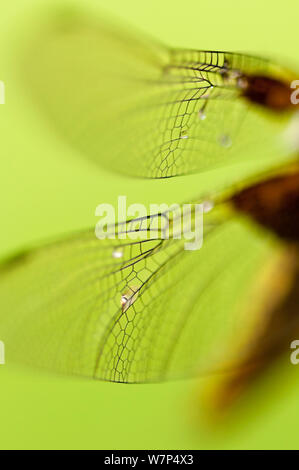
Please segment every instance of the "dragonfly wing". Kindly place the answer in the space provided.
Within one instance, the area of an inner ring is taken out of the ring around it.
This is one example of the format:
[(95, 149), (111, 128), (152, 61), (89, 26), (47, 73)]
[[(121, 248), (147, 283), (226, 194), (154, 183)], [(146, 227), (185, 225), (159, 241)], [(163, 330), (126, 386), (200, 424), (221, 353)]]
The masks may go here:
[(58, 16), (48, 20), (33, 36), (25, 51), (21, 77), (34, 100), (62, 137), (83, 155), (102, 165), (119, 172), (140, 177), (161, 178), (193, 173), (240, 161), (270, 159), (272, 163), (285, 157), (280, 137), (290, 117), (274, 116), (241, 98), (240, 74), (260, 74), (282, 79), (287, 77), (287, 71), (263, 59), (245, 55), (222, 52), (171, 50), (116, 26), (112, 26), (83, 15), (67, 20)]
[[(224, 361), (223, 348), (253, 320), (238, 310), (239, 302), (264, 260), (272, 254), (272, 244), (234, 220), (219, 223), (220, 218), (206, 214), (206, 227), (203, 248), (197, 251), (184, 251), (184, 240), (161, 238), (161, 231), (148, 233), (155, 220), (167, 217), (159, 215), (119, 225), (117, 239), (98, 240), (92, 230), (58, 242), (20, 254), (2, 265), (0, 289), (1, 293), (0, 326), (1, 338), (6, 346), (6, 355), (9, 360), (31, 365), (66, 374), (76, 374), (110, 381), (131, 382), (150, 382), (189, 376), (221, 368)], [(121, 239), (120, 234), (126, 226), (136, 232), (136, 222), (144, 238), (135, 240)], [(225, 357), (227, 363), (233, 367), (234, 358)]]

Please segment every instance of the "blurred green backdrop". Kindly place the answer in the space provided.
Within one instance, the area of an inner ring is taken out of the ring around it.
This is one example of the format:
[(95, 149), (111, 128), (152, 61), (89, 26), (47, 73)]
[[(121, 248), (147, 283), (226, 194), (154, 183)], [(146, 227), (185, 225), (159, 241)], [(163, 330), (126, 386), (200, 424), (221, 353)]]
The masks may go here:
[[(244, 406), (240, 407), (229, 425), (216, 428), (195, 420), (197, 392), (206, 379), (156, 385), (121, 385), (57, 377), (17, 368), (7, 360), (7, 364), (0, 367), (1, 398), (0, 417), (0, 448), (7, 448), (186, 449), (205, 448), (299, 448), (296, 432), (299, 410), (297, 394), (299, 382), (299, 369), (286, 363), (279, 365), (254, 390)], [(163, 181), (140, 181), (127, 179), (95, 169), (93, 165), (72, 154), (72, 150), (56, 138), (31, 103), (18, 75), (19, 31), (27, 27), (29, 35), (33, 21), (38, 21), (38, 10), (48, 4), (55, 8), (54, 1), (16, 0), (1, 6), (0, 22), (0, 79), (6, 83), (6, 105), (0, 106), (1, 142), (1, 211), (0, 256), (4, 255), (24, 245), (95, 224), (94, 209), (101, 202), (115, 202), (118, 194), (127, 194), (129, 202), (175, 202), (179, 193), (181, 201), (195, 196), (200, 180), (199, 176)], [(299, 66), (297, 33), (298, 1), (293, 0), (277, 3), (268, 0), (244, 2), (230, 0), (209, 2), (197, 0), (152, 0), (148, 2), (112, 0), (108, 2), (101, 0), (75, 0), (64, 3), (83, 4), (85, 8), (99, 8), (173, 46), (253, 52), (269, 55)]]

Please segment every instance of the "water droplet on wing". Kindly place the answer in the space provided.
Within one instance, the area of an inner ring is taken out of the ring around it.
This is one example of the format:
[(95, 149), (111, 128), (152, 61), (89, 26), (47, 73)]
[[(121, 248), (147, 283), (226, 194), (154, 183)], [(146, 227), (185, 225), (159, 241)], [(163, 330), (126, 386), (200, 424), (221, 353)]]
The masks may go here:
[(212, 86), (210, 86), (200, 97), (200, 99), (207, 99), (209, 98), (214, 87)]
[(138, 296), (139, 292), (138, 288), (135, 286), (129, 286), (131, 287), (127, 287), (121, 296), (121, 300), (120, 300), (122, 311), (122, 312), (126, 312), (131, 305), (135, 302)]
[(186, 139), (188, 138), (188, 134), (186, 129), (182, 129), (180, 134), (180, 138), (182, 139)]
[(220, 135), (219, 142), (222, 147), (223, 147), (227, 148), (231, 146), (232, 145), (232, 141), (229, 135), (225, 134), (221, 136)]
[(199, 118), (200, 120), (204, 120), (206, 119), (206, 115), (203, 109), (200, 110), (198, 116), (199, 114)]
[(118, 259), (123, 257), (124, 253), (122, 248), (120, 247), (118, 247), (114, 249), (112, 254), (113, 258), (114, 258)]
[(210, 200), (207, 200), (203, 202), (203, 212), (206, 213), (210, 212), (214, 207), (214, 202)]

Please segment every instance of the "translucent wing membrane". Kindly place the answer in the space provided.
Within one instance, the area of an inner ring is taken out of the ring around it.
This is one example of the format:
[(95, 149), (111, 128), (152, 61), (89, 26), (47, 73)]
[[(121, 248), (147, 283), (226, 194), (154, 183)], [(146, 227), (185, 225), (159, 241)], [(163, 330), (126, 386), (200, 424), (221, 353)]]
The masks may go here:
[(269, 112), (249, 103), (243, 96), (243, 75), (262, 75), (285, 80), (290, 78), (287, 71), (263, 59), (246, 55), (221, 52), (177, 50), (171, 50), (135, 36), (125, 30), (86, 18), (82, 16), (66, 22), (58, 16), (48, 21), (27, 46), (24, 65), (21, 76), (28, 89), (43, 113), (49, 118), (60, 134), (83, 155), (102, 165), (122, 173), (143, 177), (162, 178), (191, 173), (239, 161), (269, 159), (274, 163), (285, 157), (282, 147), (281, 135), (290, 116), (273, 116)]
[[(24, 253), (4, 262), (0, 272), (0, 332), (9, 359), (63, 373), (81, 375), (104, 380), (126, 382), (147, 382), (178, 378), (240, 365), (240, 357), (247, 358), (254, 344), (254, 333), (258, 320), (252, 307), (249, 314), (242, 303), (255, 283), (257, 273), (280, 247), (276, 242), (231, 217), (227, 217), (226, 204), (221, 203), (204, 216), (204, 248), (197, 251), (185, 251), (186, 240), (177, 237), (181, 227), (181, 217), (175, 210), (117, 224), (116, 234), (111, 226), (108, 231), (109, 236), (99, 241), (92, 230)], [(243, 97), (244, 77), (258, 75), (286, 81), (290, 79), (287, 71), (265, 60), (247, 55), (206, 51), (170, 50), (112, 25), (81, 15), (49, 17), (26, 41), (21, 79), (43, 115), (47, 117), (61, 137), (83, 155), (97, 163), (126, 174), (144, 177), (165, 178), (255, 159), (260, 169), (260, 160), (279, 164), (285, 157), (288, 150), (283, 148), (282, 137), (290, 118), (288, 113), (276, 114), (251, 103)], [(166, 228), (170, 229), (170, 238), (165, 237)], [(237, 337), (238, 347), (230, 349)]]
[[(133, 382), (147, 382), (187, 376), (221, 368), (224, 362), (233, 367), (236, 357), (223, 357), (223, 349), (252, 322), (252, 316), (245, 316), (238, 309), (238, 304), (252, 282), (256, 271), (272, 253), (271, 243), (249, 231), (234, 220), (223, 222), (222, 208), (206, 215), (204, 249), (192, 252), (184, 250), (184, 239), (163, 239), (164, 222), (175, 228), (178, 220), (175, 214), (166, 213), (135, 220), (118, 225), (116, 239), (97, 240), (93, 231), (82, 233), (59, 242), (18, 255), (2, 265), (0, 277), (1, 306), (0, 323), (1, 338), (5, 343), (9, 360), (41, 367), (62, 373), (82, 375), (110, 381)], [(133, 240), (121, 238), (125, 229), (138, 237)], [(236, 290), (231, 289), (232, 281)]]

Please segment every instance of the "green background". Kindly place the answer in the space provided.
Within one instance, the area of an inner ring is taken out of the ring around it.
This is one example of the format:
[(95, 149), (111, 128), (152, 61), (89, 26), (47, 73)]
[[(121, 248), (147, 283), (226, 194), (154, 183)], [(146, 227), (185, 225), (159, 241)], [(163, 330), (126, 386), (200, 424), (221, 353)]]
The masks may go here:
[[(236, 411), (229, 423), (213, 425), (197, 419), (198, 394), (206, 379), (151, 385), (121, 385), (52, 376), (16, 367), (7, 360), (7, 364), (0, 367), (0, 448), (87, 448), (110, 449), (279, 448), (298, 448), (297, 425), (299, 418), (298, 390), (299, 380), (299, 368), (282, 363), (265, 376)], [(0, 26), (0, 79), (6, 83), (6, 104), (0, 107), (0, 136), (1, 212), (0, 253), (1, 257), (24, 245), (95, 224), (94, 209), (101, 202), (115, 203), (117, 195), (126, 193), (130, 202), (173, 202), (179, 194), (182, 201), (195, 195), (200, 181), (198, 176), (169, 180), (164, 182), (131, 180), (97, 169), (91, 164), (81, 159), (53, 134), (32, 104), (18, 72), (19, 31), (27, 29), (29, 34), (37, 11), (48, 2), (55, 9), (54, 1), (34, 0), (17, 0), (1, 5)], [(111, 0), (107, 3), (103, 0), (89, 1), (67, 2), (89, 4), (110, 13), (172, 46), (254, 52), (272, 56), (291, 64), (298, 64), (298, 1), (290, 0), (280, 2), (253, 0), (249, 2), (215, 0), (209, 3), (197, 0), (152, 0), (148, 2)]]

